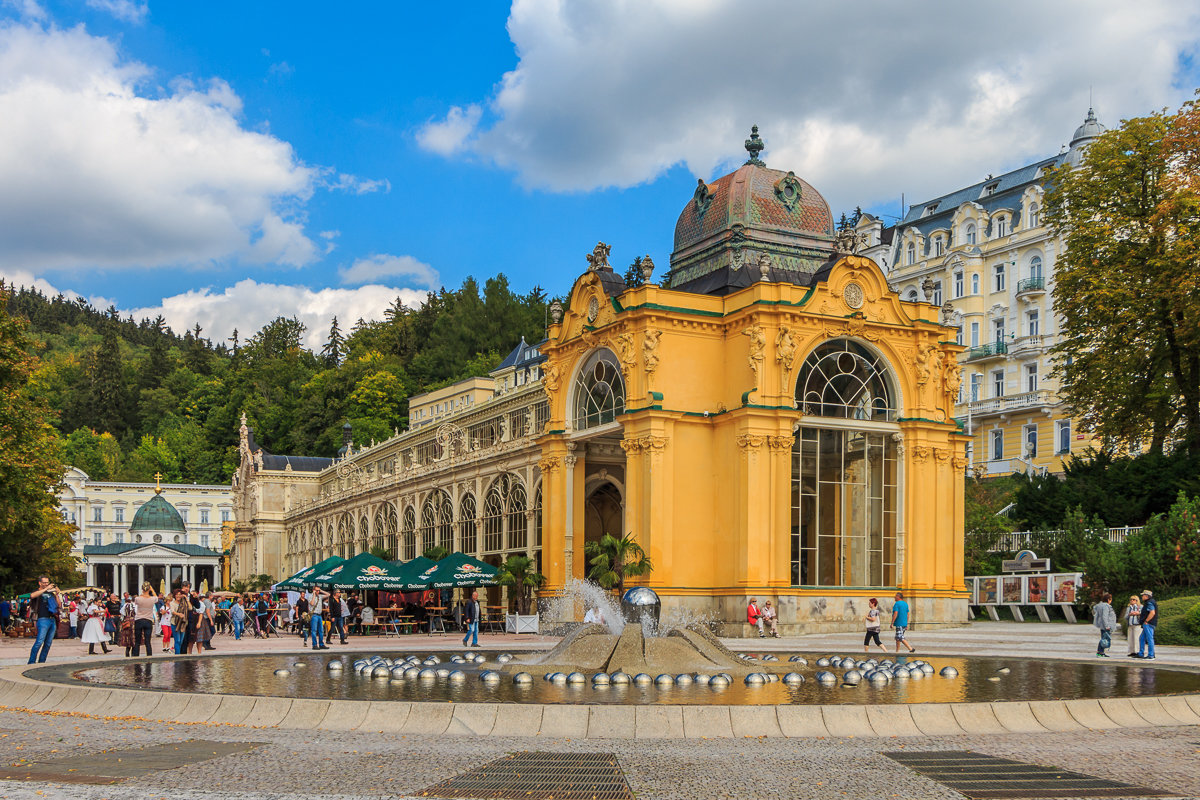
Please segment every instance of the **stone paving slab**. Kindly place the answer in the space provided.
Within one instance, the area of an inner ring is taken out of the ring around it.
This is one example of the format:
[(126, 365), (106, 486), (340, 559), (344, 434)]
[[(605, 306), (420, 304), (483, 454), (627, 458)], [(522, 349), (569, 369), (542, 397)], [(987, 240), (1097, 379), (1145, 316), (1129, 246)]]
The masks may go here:
[(950, 735), (956, 735), (966, 733), (954, 716), (952, 708), (945, 704), (916, 704), (909, 709), (914, 723), (923, 735), (929, 736)]
[[(643, 739), (681, 738), (685, 736), (683, 713), (682, 707), (676, 706), (635, 706), (635, 722), (636, 738)], [(589, 738), (593, 734), (589, 726)]]
[(865, 707), (867, 719), (872, 729), (874, 735), (883, 737), (894, 736), (919, 736), (923, 734), (913, 719), (910, 707), (906, 705), (876, 705)]
[(739, 708), (731, 708), (731, 726), (735, 737), (779, 737), (783, 735), (778, 718), (777, 708), (773, 706), (748, 706)]
[(728, 707), (714, 706), (683, 706), (684, 736), (690, 739), (706, 738), (730, 738), (734, 736)]
[(395, 703), (383, 701), (371, 701), (363, 721), (359, 726), (357, 730), (384, 732), (398, 732), (403, 730), (408, 718), (412, 703)]
[[(597, 705), (590, 708), (587, 734), (589, 739), (630, 739), (636, 736), (637, 726), (636, 715), (637, 707), (620, 705)], [(511, 729), (503, 728), (498, 720), (496, 727), (497, 732), (506, 733)]]
[(794, 705), (796, 706), (779, 706), (776, 711), (778, 724), (784, 737), (795, 738), (826, 737), (830, 735), (829, 731), (825, 724), (820, 707), (814, 706)]
[(1027, 702), (998, 702), (990, 704), (991, 710), (996, 719), (1006, 731), (1014, 733), (1037, 733), (1046, 732), (1047, 728), (1040, 723), (1034, 715)]
[(831, 736), (855, 737), (874, 736), (875, 732), (867, 716), (867, 709), (863, 706), (821, 706), (822, 717)]

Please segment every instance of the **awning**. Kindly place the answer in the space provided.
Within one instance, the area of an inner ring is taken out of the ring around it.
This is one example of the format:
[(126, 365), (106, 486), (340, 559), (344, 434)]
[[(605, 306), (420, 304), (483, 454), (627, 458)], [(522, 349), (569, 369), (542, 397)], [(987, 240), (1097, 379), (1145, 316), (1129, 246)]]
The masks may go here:
[(417, 574), (403, 589), (407, 591), (415, 591), (427, 589), (462, 588), (497, 585), (498, 568), (462, 553), (453, 553), (423, 572)]
[(322, 573), (306, 579), (308, 583), (340, 589), (372, 589), (396, 591), (404, 588), (402, 569), (393, 563), (364, 552)]
[(312, 578), (322, 574), (347, 561), (339, 556), (332, 556), (311, 567), (302, 570), (273, 587), (277, 590), (300, 590), (313, 583)]

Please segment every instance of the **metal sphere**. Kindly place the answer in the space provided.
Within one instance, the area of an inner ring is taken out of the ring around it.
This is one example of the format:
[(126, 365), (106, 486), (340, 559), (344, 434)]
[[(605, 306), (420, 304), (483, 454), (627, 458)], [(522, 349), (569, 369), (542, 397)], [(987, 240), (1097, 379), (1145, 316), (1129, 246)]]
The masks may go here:
[(340, 661), (336, 660), (328, 663), (327, 668), (328, 671), (340, 671), (344, 670), (344, 664)]
[(633, 678), (633, 683), (636, 685), (648, 685), (653, 683), (654, 679), (649, 675), (645, 673), (638, 673)]
[(610, 674), (610, 680), (613, 685), (629, 685), (631, 682), (631, 676), (621, 670)]
[(411, 680), (417, 678), (421, 670), (417, 667), (409, 666), (403, 669), (403, 676), (407, 679)]
[(281, 677), (287, 676), (291, 674), (291, 671), (287, 669), (277, 669), (274, 671), (274, 675)]
[(897, 667), (893, 672), (893, 678), (899, 680), (908, 680), (911, 676), (908, 669)]
[(665, 673), (657, 676), (654, 680), (654, 684), (658, 687), (669, 687), (675, 685), (675, 681), (674, 676)]
[(919, 668), (908, 670), (909, 678), (914, 680), (923, 679), (926, 677), (926, 673)]
[(497, 662), (503, 664), (512, 661), (513, 657), (511, 654), (505, 653), (497, 656)]
[(761, 657), (763, 662), (774, 662), (778, 661), (777, 655), (769, 654), (765, 654)]
[(460, 670), (451, 670), (446, 678), (452, 683), (460, 683), (466, 680), (466, 673)]
[(941, 677), (946, 678), (954, 678), (958, 676), (958, 671), (955, 667), (951, 666), (946, 666), (939, 673)]
[(487, 659), (482, 655), (476, 655), (472, 661), (477, 664), (485, 663)]
[(852, 669), (845, 672), (842, 677), (842, 682), (846, 685), (856, 685), (860, 683), (863, 677), (862, 672), (856, 669)]
[(675, 676), (675, 685), (682, 686), (692, 685), (694, 681), (692, 674), (679, 674)]
[(717, 675), (712, 677), (708, 684), (709, 688), (714, 689), (722, 689), (726, 688), (730, 685), (730, 681), (723, 675)]
[(891, 680), (887, 672), (880, 670), (874, 670), (865, 676), (870, 683), (875, 684), (886, 684)]
[(390, 675), (392, 679), (402, 679), (405, 677), (405, 673), (408, 668), (403, 665), (397, 665), (389, 668)]
[(576, 671), (569, 674), (566, 679), (568, 684), (581, 684), (587, 682), (587, 677), (581, 672)]
[(816, 673), (815, 678), (819, 683), (826, 684), (833, 684), (837, 683), (837, 677), (834, 673), (823, 670)]
[(419, 670), (416, 677), (421, 680), (434, 680), (438, 677), (435, 669), (427, 667)]
[(733, 677), (730, 673), (726, 672), (722, 672), (718, 675), (723, 677), (727, 682), (732, 683)]
[(798, 655), (794, 655), (789, 658), (789, 662), (799, 664), (803, 666), (807, 666), (808, 662), (806, 658)]
[(831, 666), (831, 662), (829, 658), (826, 657), (822, 657), (817, 660), (816, 665), (819, 668), (826, 668)]
[(661, 602), (657, 594), (647, 587), (638, 586), (626, 590), (622, 596), (620, 603), (622, 615), (627, 622), (641, 624), (644, 618), (649, 618), (655, 627), (658, 626), (661, 610)]
[(435, 673), (438, 678), (443, 679), (449, 677), (451, 670), (447, 668), (443, 667), (435, 670)]
[(601, 672), (592, 676), (592, 681), (593, 686), (600, 685), (610, 685), (612, 681), (610, 676), (606, 673)]
[(550, 682), (555, 685), (566, 685), (567, 681), (567, 674), (559, 672), (561, 673), (555, 673), (551, 679)]
[(764, 675), (760, 673), (751, 673), (745, 676), (744, 681), (745, 685), (750, 686), (760, 686), (766, 684), (766, 679)]
[(464, 663), (465, 660), (459, 655), (455, 655), (450, 658), (450, 663)]
[(526, 672), (521, 672), (513, 675), (513, 683), (517, 685), (530, 685), (534, 682), (531, 674)]
[(996, 670), (996, 674), (1007, 674), (1011, 672), (1010, 668), (1006, 667), (1003, 667)]
[(698, 673), (694, 676), (693, 680), (696, 685), (709, 685), (712, 679), (711, 675), (704, 673)]
[(785, 685), (798, 685), (804, 683), (806, 678), (801, 674), (796, 672), (786, 673), (782, 680)]
[(382, 664), (380, 664), (372, 668), (371, 672), (371, 676), (375, 678), (390, 678), (391, 674), (390, 668)]
[(1000, 682), (1000, 678), (996, 676), (990, 676), (986, 679), (990, 682)]
[(543, 675), (543, 680), (547, 682), (551, 682), (553, 678), (562, 673), (556, 672), (550, 672)]
[(499, 683), (503, 675), (500, 672), (492, 670), (487, 670), (480, 675), (480, 680), (486, 683)]

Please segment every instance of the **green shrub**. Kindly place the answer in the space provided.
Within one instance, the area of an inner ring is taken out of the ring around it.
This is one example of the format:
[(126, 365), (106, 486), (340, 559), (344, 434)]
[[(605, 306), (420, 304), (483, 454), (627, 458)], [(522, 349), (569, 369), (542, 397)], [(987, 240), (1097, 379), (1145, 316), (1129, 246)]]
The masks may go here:
[(1190, 632), (1196, 635), (1200, 636), (1200, 602), (1198, 602), (1187, 611), (1184, 615), (1184, 621), (1185, 625)]
[(1196, 623), (1200, 623), (1200, 595), (1189, 595), (1162, 600), (1158, 604), (1158, 611), (1160, 622), (1156, 629), (1156, 643), (1171, 645), (1200, 646), (1200, 627), (1191, 627)]

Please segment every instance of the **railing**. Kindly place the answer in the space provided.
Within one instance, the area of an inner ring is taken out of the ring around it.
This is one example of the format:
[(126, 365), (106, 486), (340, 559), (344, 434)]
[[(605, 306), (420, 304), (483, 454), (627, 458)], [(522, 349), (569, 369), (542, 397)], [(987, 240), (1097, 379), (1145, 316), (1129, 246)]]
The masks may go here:
[(1057, 402), (1050, 391), (1044, 390), (1037, 391), (970, 402), (970, 408), (972, 415), (976, 415), (1007, 412), (1021, 409), (1051, 405)]
[(1044, 291), (1045, 287), (1045, 279), (1042, 277), (1032, 277), (1018, 281), (1016, 292), (1019, 295), (1025, 292), (1040, 291)]
[[(1030, 531), (1009, 532), (1002, 535), (995, 546), (991, 547), (991, 552), (1014, 552), (1029, 548), (1035, 532)], [(1131, 526), (1127, 527), (1116, 527), (1106, 529), (1106, 539), (1111, 543), (1116, 544), (1123, 543), (1130, 534), (1143, 530), (1142, 526)], [(1048, 531), (1041, 534), (1054, 537), (1062, 533), (1062, 531)]]
[(997, 341), (989, 344), (970, 348), (968, 352), (967, 360), (971, 360), (1007, 354), (1007, 344), (1002, 341)]

